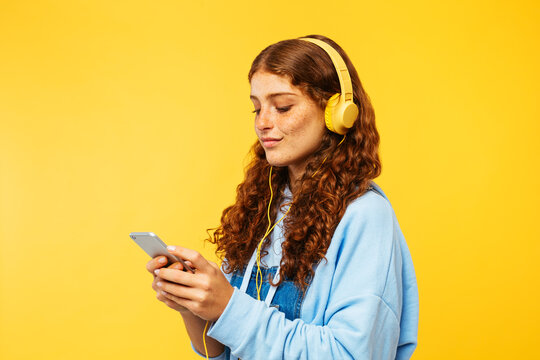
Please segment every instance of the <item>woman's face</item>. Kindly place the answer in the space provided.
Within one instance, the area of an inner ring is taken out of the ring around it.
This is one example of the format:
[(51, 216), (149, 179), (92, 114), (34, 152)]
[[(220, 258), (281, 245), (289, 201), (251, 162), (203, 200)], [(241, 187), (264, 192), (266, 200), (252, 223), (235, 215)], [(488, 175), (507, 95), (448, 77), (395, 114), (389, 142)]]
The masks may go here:
[(324, 121), (324, 111), (310, 98), (302, 93), (300, 89), (291, 84), (288, 78), (267, 72), (259, 71), (252, 76), (251, 83), (251, 99), (254, 105), (256, 115), (255, 120), (255, 130), (261, 144), (265, 150), (267, 161), (274, 166), (287, 166), (293, 179), (298, 180), (304, 172), (309, 157), (318, 149), (326, 129)]

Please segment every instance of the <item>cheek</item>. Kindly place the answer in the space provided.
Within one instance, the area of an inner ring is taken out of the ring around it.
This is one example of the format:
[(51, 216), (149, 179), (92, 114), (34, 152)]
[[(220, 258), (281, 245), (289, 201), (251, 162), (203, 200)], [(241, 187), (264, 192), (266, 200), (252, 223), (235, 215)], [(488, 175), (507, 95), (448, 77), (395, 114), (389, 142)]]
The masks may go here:
[(308, 142), (318, 142), (321, 140), (326, 128), (324, 121), (324, 115), (319, 113), (312, 113), (299, 119), (298, 126), (293, 131), (300, 136), (306, 137)]
[(287, 129), (288, 133), (287, 137), (291, 140), (289, 143), (292, 151), (297, 152), (303, 156), (314, 152), (319, 147), (326, 128), (323, 119), (320, 119), (315, 116), (306, 116), (297, 119), (293, 126), (291, 126)]
[(324, 112), (306, 112), (305, 110), (293, 115), (286, 121), (281, 124), (280, 129), (285, 135), (300, 136), (306, 135), (307, 136), (315, 136), (319, 135), (323, 133), (325, 128), (324, 119)]

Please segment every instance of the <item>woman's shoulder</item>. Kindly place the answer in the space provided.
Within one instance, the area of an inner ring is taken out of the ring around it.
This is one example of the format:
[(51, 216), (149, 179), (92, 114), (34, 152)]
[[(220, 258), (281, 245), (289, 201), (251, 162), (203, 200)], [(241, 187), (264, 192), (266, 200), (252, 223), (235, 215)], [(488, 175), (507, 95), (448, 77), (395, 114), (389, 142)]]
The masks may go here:
[(379, 279), (377, 287), (373, 289), (373, 294), (377, 294), (382, 297), (384, 293), (384, 286), (389, 267), (399, 249), (399, 240), (397, 236), (395, 218), (389, 201), (381, 190), (374, 186), (350, 203), (345, 212), (335, 231), (325, 257), (331, 266), (327, 270), (332, 271), (339, 271), (353, 277), (360, 273), (368, 279)]
[(348, 205), (342, 221), (347, 221), (364, 219), (375, 220), (387, 220), (393, 218), (393, 210), (390, 202), (387, 196), (377, 184), (372, 181), (366, 191), (362, 195), (355, 199)]
[(390, 251), (396, 240), (394, 231), (396, 227), (396, 221), (392, 206), (382, 190), (376, 185), (371, 188), (350, 203), (347, 208), (335, 231), (327, 254), (337, 251), (335, 255), (343, 256), (342, 250), (354, 252), (372, 253), (377, 251), (386, 252)]

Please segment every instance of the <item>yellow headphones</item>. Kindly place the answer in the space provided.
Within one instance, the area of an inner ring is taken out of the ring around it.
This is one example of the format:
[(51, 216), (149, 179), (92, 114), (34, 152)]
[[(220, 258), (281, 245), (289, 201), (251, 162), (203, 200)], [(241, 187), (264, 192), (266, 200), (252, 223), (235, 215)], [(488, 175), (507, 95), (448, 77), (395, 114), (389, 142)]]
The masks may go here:
[(359, 111), (358, 107), (353, 101), (353, 94), (351, 78), (346, 65), (343, 59), (337, 51), (332, 46), (321, 40), (313, 38), (300, 38), (298, 39), (308, 41), (317, 45), (327, 52), (335, 66), (340, 83), (341, 93), (336, 93), (329, 99), (325, 109), (325, 122), (328, 129), (333, 132), (343, 135), (352, 127), (358, 115)]

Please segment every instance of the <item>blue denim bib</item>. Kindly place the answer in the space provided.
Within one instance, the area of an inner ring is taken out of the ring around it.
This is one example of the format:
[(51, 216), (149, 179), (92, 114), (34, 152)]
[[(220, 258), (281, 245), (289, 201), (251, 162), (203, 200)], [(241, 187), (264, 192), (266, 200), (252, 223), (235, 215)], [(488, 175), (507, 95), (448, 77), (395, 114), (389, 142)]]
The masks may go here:
[[(270, 303), (270, 306), (274, 307), (285, 314), (285, 317), (290, 320), (293, 320), (300, 317), (301, 308), (305, 293), (291, 279), (285, 279), (278, 287)], [(263, 281), (260, 294), (263, 301), (266, 297), (270, 288), (269, 278), (273, 279), (278, 269), (277, 265), (276, 267), (265, 268), (261, 268)], [(252, 271), (246, 293), (255, 299), (257, 298), (256, 281), (257, 268), (255, 266)], [(243, 278), (243, 273), (236, 271), (232, 274), (231, 285), (240, 289)]]
[[(292, 320), (300, 317), (302, 305), (306, 291), (302, 291), (291, 279), (286, 278), (276, 289), (269, 305), (284, 313), (287, 319)], [(263, 280), (260, 294), (261, 300), (265, 300), (271, 287), (268, 279), (274, 279), (279, 267), (275, 266), (274, 267), (266, 268), (261, 267), (262, 277)], [(256, 280), (257, 272), (257, 268), (253, 265), (247, 288), (246, 293), (257, 300)], [(240, 289), (244, 278), (246, 267), (240, 271), (233, 272), (230, 283), (233, 286)], [(229, 348), (225, 346), (225, 358), (230, 359), (236, 359), (236, 357), (231, 356)], [(311, 280), (307, 279), (308, 287)]]

